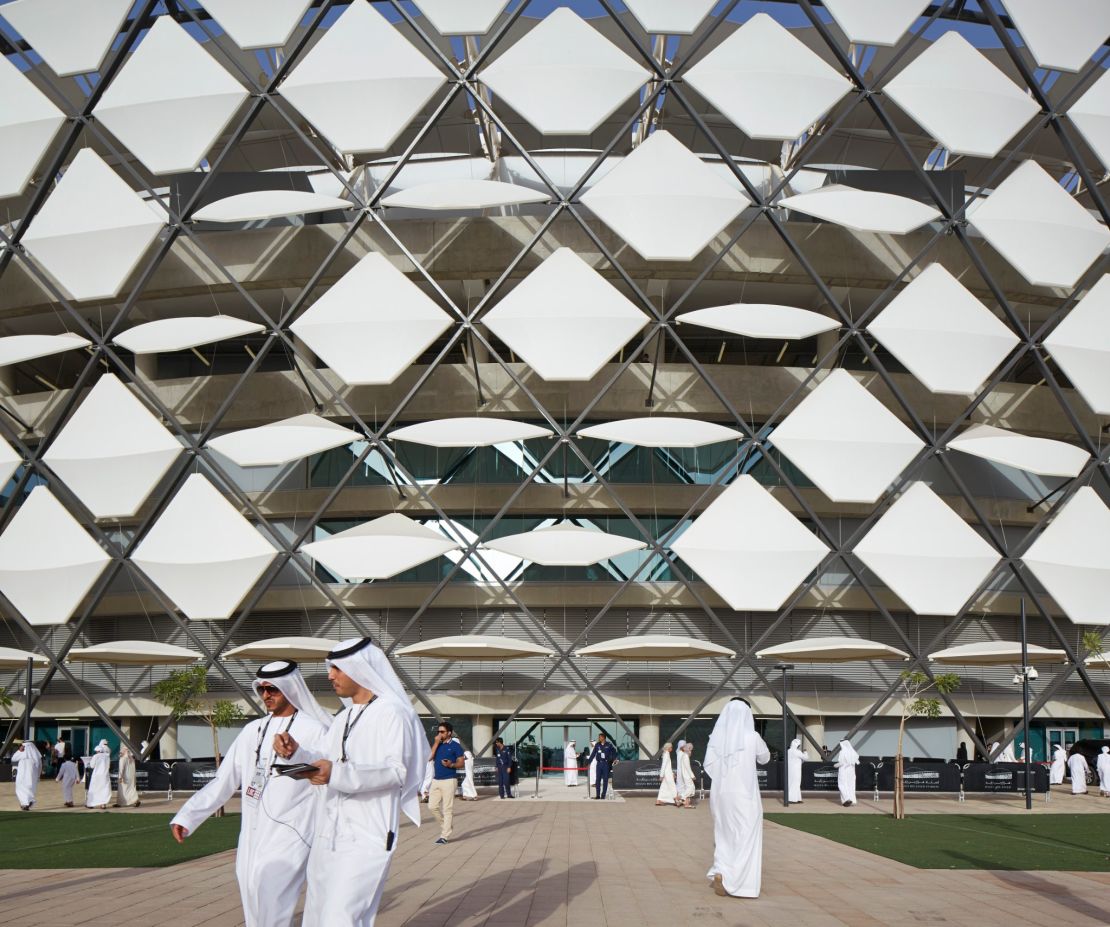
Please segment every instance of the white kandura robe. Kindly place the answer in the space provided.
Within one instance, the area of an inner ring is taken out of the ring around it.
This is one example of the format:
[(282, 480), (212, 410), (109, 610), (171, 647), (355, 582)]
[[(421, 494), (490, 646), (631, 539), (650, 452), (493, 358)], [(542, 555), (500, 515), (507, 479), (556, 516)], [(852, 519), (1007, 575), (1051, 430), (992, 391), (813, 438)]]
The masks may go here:
[(1064, 781), (1067, 762), (1067, 756), (1062, 747), (1057, 745), (1055, 748), (1050, 771), (1050, 784), (1062, 784)]
[[(317, 790), (306, 781), (274, 776), (267, 778), (258, 800), (247, 795), (256, 768), (255, 753), (260, 746), (259, 761), (266, 772), (274, 762), (287, 762), (273, 752), (274, 736), (285, 729), (289, 717), (272, 718), (268, 715), (247, 723), (229, 748), (213, 779), (187, 801), (170, 823), (181, 825), (191, 834), (237, 792), (242, 791), (242, 816), (236, 859), (236, 873), (247, 927), (289, 927), (305, 877), (317, 803)], [(297, 742), (310, 747), (322, 742), (326, 734), (324, 726), (303, 712), (298, 712), (288, 731)]]
[(712, 735), (706, 754), (706, 770), (712, 778), (710, 794), (710, 811), (714, 829), (714, 852), (712, 866), (707, 875), (710, 880), (720, 874), (725, 892), (735, 897), (758, 898), (761, 887), (763, 810), (758, 781), (757, 764), (770, 761), (770, 750), (752, 726), (742, 733), (744, 750), (716, 760)]
[(461, 785), (462, 793), (462, 797), (467, 800), (472, 800), (478, 798), (474, 780), (474, 759), (473, 754), (469, 751), (464, 751), (464, 777)]
[(425, 773), (420, 789), (421, 796), (428, 796), (430, 793), (430, 789), (434, 776), (434, 765), (431, 761), (427, 761)]
[[(399, 708), (390, 699), (376, 699), (367, 706), (353, 705), (338, 714), (323, 744), (323, 750), (305, 758), (306, 751), (299, 748), (293, 760), (310, 762), (322, 757), (332, 761), (330, 783), (322, 788), (316, 823), (316, 836), (309, 859), (308, 884), (302, 927), (372, 927), (397, 843), (402, 790), (406, 779), (405, 758), (407, 726)], [(347, 762), (341, 762), (343, 732), (349, 718), (352, 722), (346, 744)], [(392, 849), (386, 849), (389, 832), (394, 834)], [(427, 748), (426, 743), (418, 749), (422, 755)]]
[(684, 800), (692, 798), (696, 791), (696, 785), (691, 763), (690, 754), (681, 749), (678, 753), (678, 764), (677, 789), (678, 797)]
[(134, 758), (121, 750), (118, 768), (117, 806), (122, 807), (131, 807), (139, 804), (139, 797), (137, 787), (136, 768)]
[(56, 781), (61, 782), (64, 802), (71, 805), (74, 801), (74, 786), (79, 779), (79, 774), (76, 762), (71, 760), (63, 762), (56, 777)]
[(1098, 776), (1100, 793), (1110, 793), (1110, 754), (1105, 746), (1100, 753), (1096, 761), (1096, 769)]
[(111, 798), (110, 764), (111, 760), (110, 753), (104, 752), (95, 752), (90, 761), (91, 775), (86, 796), (86, 807), (94, 808), (109, 804)]
[(35, 804), (38, 784), (41, 775), (42, 759), (37, 747), (32, 744), (25, 744), (16, 751), (12, 758), (13, 764), (18, 763), (15, 781), (15, 790), (18, 803), (22, 808)]
[(859, 759), (851, 755), (845, 757), (845, 751), (842, 750), (837, 759), (838, 779), (838, 788), (841, 802), (856, 803), (856, 766)]
[(671, 761), (671, 756), (670, 752), (663, 752), (660, 773), (660, 786), (657, 794), (656, 801), (671, 804), (675, 803), (677, 796), (676, 784), (674, 771)]
[(1084, 756), (1078, 753), (1074, 753), (1069, 757), (1068, 764), (1069, 772), (1071, 780), (1071, 786), (1072, 794), (1085, 794), (1087, 791), (1087, 784), (1086, 777), (1089, 770), (1089, 766)]
[(576, 750), (572, 746), (568, 745), (564, 751), (564, 780), (566, 786), (578, 786), (578, 774), (577, 765), (578, 759)]
[(801, 790), (802, 768), (803, 762), (809, 758), (805, 749), (801, 747), (799, 739), (795, 739), (791, 744), (788, 750), (788, 792), (787, 801), (792, 802), (802, 802)]

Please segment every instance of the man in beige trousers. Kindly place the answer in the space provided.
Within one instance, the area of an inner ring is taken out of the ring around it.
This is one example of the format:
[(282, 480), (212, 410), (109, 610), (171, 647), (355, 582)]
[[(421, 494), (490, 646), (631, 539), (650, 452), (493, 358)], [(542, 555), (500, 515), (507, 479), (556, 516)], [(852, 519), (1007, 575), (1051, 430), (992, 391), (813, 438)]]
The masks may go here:
[(435, 844), (443, 845), (447, 843), (452, 834), (453, 808), (457, 785), (456, 770), (463, 768), (465, 763), (464, 751), (460, 743), (454, 736), (453, 726), (448, 722), (440, 722), (432, 748), (430, 759), (433, 769), (433, 777), (430, 788), (429, 807), (441, 827), (440, 836), (436, 839)]

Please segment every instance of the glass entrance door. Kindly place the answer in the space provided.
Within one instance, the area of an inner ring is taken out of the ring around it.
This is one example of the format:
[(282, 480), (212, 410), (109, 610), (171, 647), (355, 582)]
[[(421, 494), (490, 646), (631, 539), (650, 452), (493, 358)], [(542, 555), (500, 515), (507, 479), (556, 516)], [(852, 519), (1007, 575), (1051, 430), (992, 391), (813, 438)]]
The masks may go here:
[(59, 737), (70, 744), (71, 756), (78, 757), (88, 755), (89, 751), (89, 728), (85, 726), (59, 726)]
[(1046, 756), (1052, 758), (1054, 749), (1057, 744), (1062, 745), (1066, 753), (1070, 751), (1071, 747), (1079, 740), (1079, 729), (1075, 727), (1046, 727), (1045, 734), (1047, 747)]

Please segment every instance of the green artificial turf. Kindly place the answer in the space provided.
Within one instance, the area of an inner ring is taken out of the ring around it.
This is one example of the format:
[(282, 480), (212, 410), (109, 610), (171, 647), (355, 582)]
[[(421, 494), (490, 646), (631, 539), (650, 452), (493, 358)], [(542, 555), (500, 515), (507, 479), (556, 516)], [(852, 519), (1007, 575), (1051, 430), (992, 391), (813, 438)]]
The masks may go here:
[(1110, 815), (1022, 814), (993, 815), (937, 814), (912, 814), (901, 822), (878, 814), (766, 814), (768, 820), (919, 868), (944, 869), (1110, 871)]
[(238, 839), (240, 815), (210, 819), (180, 846), (170, 835), (168, 814), (115, 812), (101, 813), (76, 810), (69, 812), (20, 812), (0, 813), (0, 869), (19, 869), (164, 867), (234, 848)]

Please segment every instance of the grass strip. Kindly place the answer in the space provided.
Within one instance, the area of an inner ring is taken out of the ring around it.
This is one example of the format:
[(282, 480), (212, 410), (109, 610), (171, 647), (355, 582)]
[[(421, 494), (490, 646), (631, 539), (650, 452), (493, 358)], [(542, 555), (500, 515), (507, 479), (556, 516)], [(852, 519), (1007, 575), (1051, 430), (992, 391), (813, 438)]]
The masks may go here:
[(917, 814), (900, 821), (877, 814), (766, 814), (767, 820), (921, 869), (972, 869), (1026, 871), (1041, 870), (1110, 872), (1110, 818), (1102, 814), (1071, 815), (1061, 814), (964, 815)]
[(0, 831), (5, 836), (0, 848), (0, 869), (40, 869), (165, 867), (232, 849), (237, 845), (240, 822), (239, 814), (210, 819), (180, 846), (172, 838), (169, 830), (170, 814), (71, 811), (67, 812), (19, 812), (0, 814)]

